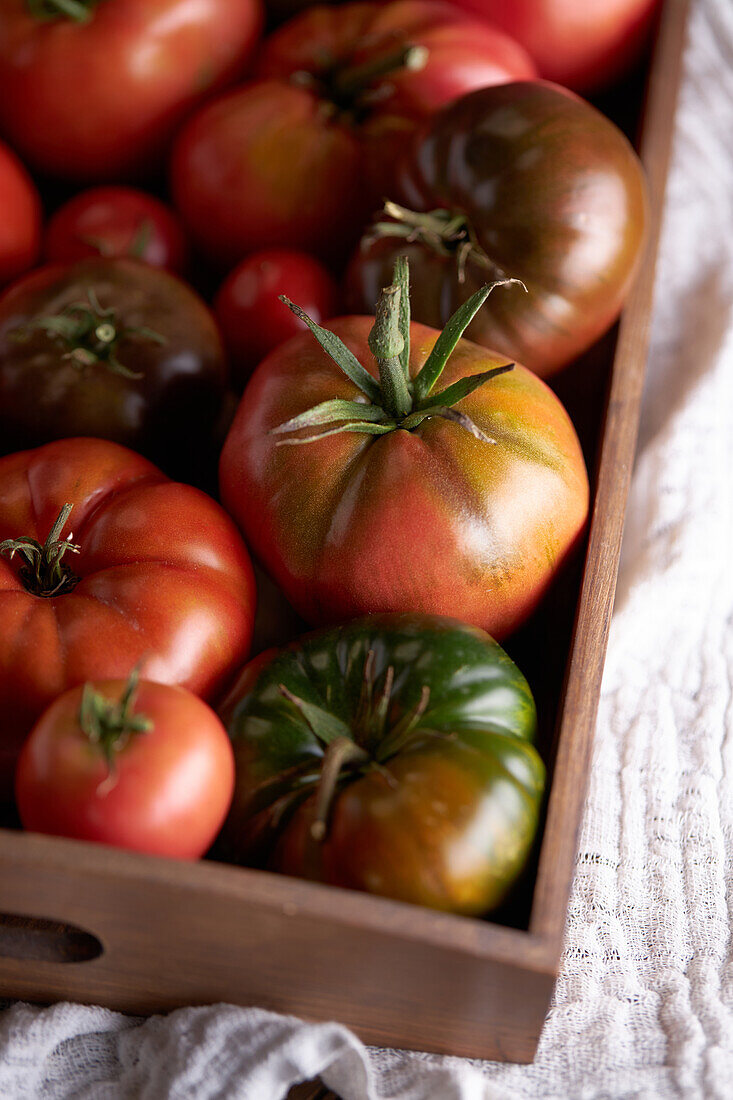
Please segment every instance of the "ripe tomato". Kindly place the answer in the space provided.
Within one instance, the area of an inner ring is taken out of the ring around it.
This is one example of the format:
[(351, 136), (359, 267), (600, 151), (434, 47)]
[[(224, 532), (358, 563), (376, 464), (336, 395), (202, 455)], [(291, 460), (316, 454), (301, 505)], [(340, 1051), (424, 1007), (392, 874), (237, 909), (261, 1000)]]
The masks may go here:
[(645, 239), (647, 208), (645, 181), (640, 162), (624, 135), (600, 112), (566, 90), (541, 82), (525, 82), (480, 90), (454, 102), (437, 115), (403, 171), (399, 193), (404, 205), (387, 204), (389, 214), (367, 233), (351, 264), (349, 306), (357, 312), (366, 311), (387, 280), (397, 255), (408, 255), (413, 273), (413, 311), (416, 319), (437, 328), (486, 280), (510, 275), (525, 284), (492, 296), (466, 333), (476, 342), (516, 359), (545, 378), (575, 359), (607, 330), (619, 313), (634, 278)]
[(231, 803), (234, 781), (233, 749), (222, 723), (206, 704), (184, 688), (146, 681), (138, 684), (136, 675), (128, 680), (103, 680), (70, 689), (53, 702), (36, 723), (21, 752), (15, 776), (16, 801), (23, 827), (33, 831), (109, 844), (152, 854), (193, 860), (205, 854), (218, 833)]
[(214, 303), (214, 310), (229, 352), (232, 374), (240, 389), (253, 369), (274, 347), (306, 328), (304, 322), (294, 315), (278, 297), (283, 294), (298, 302), (315, 321), (320, 323), (335, 314), (338, 291), (335, 282), (325, 267), (308, 254), (284, 249), (270, 249), (251, 255), (233, 270), (220, 289)]
[(136, 261), (97, 259), (41, 268), (18, 282), (0, 299), (0, 450), (13, 451), (63, 437), (86, 435), (111, 439), (141, 451), (170, 473), (190, 479), (214, 448), (213, 438), (227, 384), (228, 370), (220, 335), (211, 312), (191, 288), (171, 274)]
[[(416, 611), (460, 617), (501, 639), (530, 615), (582, 533), (588, 509), (588, 483), (580, 446), (567, 413), (549, 388), (531, 372), (463, 339), (452, 349), (467, 316), (447, 327), (444, 334), (401, 318), (399, 338), (383, 336), (385, 304), (380, 304), (377, 325), (368, 317), (346, 317), (330, 323), (331, 335), (316, 330), (330, 351), (324, 351), (308, 333), (294, 338), (271, 353), (255, 371), (239, 406), (220, 459), (221, 499), (295, 609), (311, 624), (337, 622), (371, 612)], [(396, 287), (389, 287), (381, 301), (394, 304)], [(487, 291), (481, 291), (466, 308), (475, 310)], [(433, 391), (440, 375), (447, 387)]]
[(231, 266), (251, 251), (275, 245), (299, 248), (321, 255), (345, 254), (365, 219), (390, 189), (395, 160), (419, 124), (445, 103), (475, 87), (534, 76), (535, 69), (523, 50), (503, 35), (436, 0), (399, 0), (391, 4), (351, 3), (339, 8), (315, 7), (289, 22), (266, 40), (259, 59), (257, 82), (238, 89), (203, 108), (185, 127), (173, 151), (172, 178), (174, 198), (192, 235), (215, 260)]
[(145, 675), (160, 682), (182, 685), (206, 699), (215, 698), (248, 651), (253, 623), (254, 583), (248, 554), (231, 520), (212, 499), (191, 486), (172, 482), (142, 456), (110, 442), (81, 438), (60, 441), (0, 459), (0, 710), (4, 718), (0, 738), (0, 783), (6, 786), (21, 744), (40, 714), (62, 691), (88, 680), (124, 677), (135, 663), (145, 657)]
[(92, 257), (137, 259), (150, 265), (181, 273), (186, 265), (186, 244), (183, 230), (175, 214), (159, 200), (149, 194), (129, 187), (110, 186), (91, 189), (77, 194), (54, 213), (46, 227), (44, 249), (46, 261), (66, 263)]
[(542, 76), (580, 91), (591, 91), (620, 76), (633, 62), (640, 51), (648, 34), (659, 0), (452, 0), (460, 7), (474, 15), (483, 17), (521, 42), (535, 60)]
[(221, 707), (236, 753), (235, 799), (224, 832), (225, 849), (235, 860), (466, 915), (481, 914), (502, 901), (524, 865), (536, 831), (545, 769), (532, 743), (536, 723), (535, 706), (527, 681), (501, 648), (482, 631), (448, 619), (416, 614), (373, 616), (307, 636), (279, 651), (268, 651), (246, 667)]
[(40, 250), (41, 224), (41, 201), (34, 184), (19, 161), (9, 148), (0, 142), (0, 286), (10, 281), (34, 265)]
[(259, 36), (261, 17), (260, 0), (80, 0), (68, 5), (59, 0), (4, 0), (0, 6), (0, 130), (32, 166), (52, 174), (78, 180), (97, 181), (126, 178), (149, 170), (161, 160), (175, 131), (196, 103), (231, 80), (246, 62)]

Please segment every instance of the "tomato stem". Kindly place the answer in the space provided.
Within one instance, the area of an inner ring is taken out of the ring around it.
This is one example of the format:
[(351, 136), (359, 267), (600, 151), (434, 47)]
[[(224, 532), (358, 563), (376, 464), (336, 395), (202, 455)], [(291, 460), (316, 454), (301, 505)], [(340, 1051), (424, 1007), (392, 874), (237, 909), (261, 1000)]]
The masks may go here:
[[(340, 369), (362, 392), (354, 401), (335, 398), (325, 401), (270, 429), (271, 434), (289, 436), (277, 441), (277, 445), (309, 443), (344, 432), (380, 435), (399, 429), (413, 430), (429, 417), (441, 417), (459, 425), (481, 442), (495, 443), (465, 413), (452, 407), (479, 387), (515, 367), (511, 363), (461, 379), (435, 394), (433, 390), (458, 342), (478, 311), (495, 288), (516, 283), (523, 287), (519, 280), (504, 278), (484, 286), (458, 308), (438, 337), (422, 368), (414, 379), (409, 378), (410, 336), (409, 272), (406, 257), (400, 257), (395, 264), (392, 285), (384, 289), (377, 304), (375, 322), (368, 339), (369, 347), (378, 364), (379, 382), (360, 364), (351, 350), (333, 333), (312, 321), (302, 309), (282, 295), (281, 299), (309, 328), (323, 349)], [(325, 428), (313, 434), (295, 436), (290, 433), (317, 426)]]
[(79, 553), (80, 547), (72, 542), (71, 532), (62, 540), (60, 536), (71, 512), (72, 504), (65, 503), (43, 544), (28, 536), (4, 540), (0, 545), (0, 553), (7, 553), (10, 559), (17, 553), (25, 563), (18, 573), (25, 587), (30, 593), (42, 597), (54, 597), (71, 591), (79, 581), (63, 558), (65, 552)]
[(400, 311), (401, 288), (396, 284), (383, 289), (376, 307), (375, 322), (368, 339), (369, 346), (378, 364), (383, 407), (389, 416), (400, 419), (405, 416), (412, 410), (412, 399), (408, 381), (404, 374), (401, 357), (404, 350), (404, 338), (400, 330)]
[(386, 237), (401, 238), (411, 242), (417, 241), (442, 257), (455, 259), (458, 283), (463, 284), (466, 277), (466, 269), (469, 261), (481, 268), (492, 278), (501, 279), (506, 277), (506, 272), (489, 257), (479, 242), (467, 216), (460, 212), (440, 208), (425, 212), (414, 211), (390, 200), (384, 203), (384, 213), (390, 220), (377, 220), (363, 237), (363, 247), (367, 247), (372, 242)]
[(94, 7), (100, 0), (25, 0), (31, 15), (38, 20), (46, 20), (63, 17), (78, 23), (85, 23), (92, 17)]
[(391, 51), (370, 59), (362, 63), (337, 69), (325, 83), (327, 95), (340, 107), (350, 107), (359, 104), (360, 99), (368, 95), (370, 87), (381, 78), (404, 71), (416, 72), (424, 68), (428, 60), (429, 54), (428, 47), (405, 43)]
[(145, 326), (120, 326), (115, 309), (102, 307), (93, 288), (89, 287), (87, 291), (87, 300), (69, 303), (57, 314), (40, 316), (13, 330), (12, 335), (16, 341), (27, 341), (36, 331), (42, 331), (52, 340), (60, 342), (67, 350), (63, 357), (80, 371), (99, 363), (112, 373), (134, 380), (142, 378), (142, 373), (134, 371), (120, 362), (117, 356), (118, 344), (123, 340), (137, 338), (164, 345), (168, 341), (163, 335)]
[(313, 840), (320, 842), (325, 839), (329, 814), (340, 776), (343, 770), (347, 765), (355, 763), (362, 765), (369, 761), (368, 753), (349, 737), (338, 737), (329, 744), (324, 754), (318, 786), (315, 795), (315, 816), (310, 828), (310, 834)]
[[(153, 727), (153, 721), (140, 712), (133, 713), (132, 709), (139, 682), (140, 668), (139, 663), (132, 670), (122, 695), (118, 701), (110, 700), (94, 690), (93, 685), (87, 682), (84, 686), (78, 718), (80, 726), (90, 742), (99, 746), (109, 769), (108, 780), (115, 777), (115, 757), (125, 746), (133, 735), (150, 731)], [(108, 788), (104, 785), (104, 794)], [(101, 787), (97, 793), (103, 793)]]

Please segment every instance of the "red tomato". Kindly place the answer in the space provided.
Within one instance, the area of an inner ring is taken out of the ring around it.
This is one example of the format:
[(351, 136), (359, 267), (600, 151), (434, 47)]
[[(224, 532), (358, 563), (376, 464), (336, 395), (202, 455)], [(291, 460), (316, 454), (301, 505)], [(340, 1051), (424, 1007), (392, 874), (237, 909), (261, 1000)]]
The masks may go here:
[(159, 161), (180, 122), (205, 95), (227, 83), (242, 68), (257, 41), (261, 23), (261, 0), (90, 0), (75, 0), (75, 6), (85, 13), (77, 20), (63, 13), (62, 0), (4, 0), (0, 6), (0, 130), (31, 164), (46, 172), (77, 180), (101, 181), (138, 175)]
[(253, 369), (274, 347), (307, 328), (278, 297), (283, 294), (302, 305), (308, 315), (318, 323), (331, 317), (337, 310), (337, 286), (325, 267), (308, 254), (282, 249), (272, 249), (253, 254), (234, 269), (221, 287), (214, 303), (214, 311), (221, 328), (230, 356), (230, 364), (235, 381), (242, 385)]
[(324, 256), (347, 253), (365, 219), (391, 190), (396, 162), (418, 125), (444, 104), (477, 87), (534, 77), (536, 71), (526, 52), (506, 36), (436, 0), (399, 0), (391, 4), (351, 3), (339, 8), (316, 7), (307, 11), (268, 37), (261, 53), (257, 72), (260, 79), (209, 104), (186, 125), (174, 149), (172, 180), (175, 201), (196, 241), (217, 261), (231, 266), (249, 252), (276, 245), (300, 248)]
[(25, 744), (18, 763), (15, 780), (16, 800), (23, 827), (34, 831), (109, 844), (138, 851), (177, 858), (195, 859), (205, 854), (220, 829), (231, 802), (234, 783), (233, 749), (222, 723), (206, 704), (184, 688), (144, 681), (138, 685), (132, 680), (105, 680), (76, 687), (62, 694), (39, 719)]
[[(84, 681), (123, 676), (144, 656), (146, 675), (157, 681), (185, 686), (207, 700), (215, 697), (248, 652), (253, 624), (254, 584), (249, 556), (231, 520), (213, 500), (194, 487), (170, 481), (142, 456), (111, 442), (76, 437), (0, 458), (0, 712), (4, 716), (0, 740), (0, 784), (10, 777), (20, 746), (40, 714), (61, 692)], [(73, 507), (46, 553), (40, 551), (67, 503)], [(27, 551), (12, 555), (8, 540), (26, 540)], [(55, 561), (63, 543), (70, 539), (73, 544)]]
[(46, 226), (44, 255), (49, 262), (72, 262), (94, 256), (138, 259), (150, 265), (181, 273), (186, 265), (186, 244), (183, 230), (176, 216), (160, 201), (147, 193), (128, 187), (109, 186), (92, 189), (78, 194), (57, 210)]
[[(506, 358), (461, 339), (443, 367), (438, 392), (420, 391), (418, 381), (439, 335), (434, 329), (412, 323), (407, 367), (413, 384), (403, 411), (393, 410), (380, 361), (378, 386), (371, 317), (346, 317), (330, 322), (329, 329), (344, 345), (342, 359), (352, 374), (348, 377), (308, 332), (274, 350), (258, 367), (246, 389), (221, 454), (220, 497), (298, 614), (314, 625), (345, 621), (370, 612), (416, 612), (450, 616), (481, 627), (499, 640), (518, 627), (537, 606), (555, 574), (581, 537), (588, 511), (588, 482), (580, 446), (567, 413), (550, 389), (531, 372), (518, 365), (508, 371)], [(450, 346), (443, 340), (432, 361), (445, 359)], [(486, 384), (476, 388), (468, 381), (482, 378)], [(398, 361), (391, 352), (385, 366)]]
[(6, 145), (0, 143), (0, 286), (12, 280), (33, 266), (37, 259), (40, 248), (41, 224), (41, 202), (35, 186), (18, 159)]
[(482, 16), (511, 35), (527, 49), (537, 64), (542, 76), (580, 91), (592, 91), (618, 77), (632, 64), (645, 42), (659, 0), (453, 0), (472, 15)]

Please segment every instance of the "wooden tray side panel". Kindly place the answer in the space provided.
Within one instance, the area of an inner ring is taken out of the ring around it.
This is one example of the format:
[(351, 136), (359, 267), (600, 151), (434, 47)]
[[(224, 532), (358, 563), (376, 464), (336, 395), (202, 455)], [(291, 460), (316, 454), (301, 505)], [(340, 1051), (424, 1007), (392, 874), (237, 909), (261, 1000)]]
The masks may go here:
[(336, 1019), (353, 1028), (366, 1042), (494, 1059), (531, 1060), (555, 980), (552, 973), (482, 956), (470, 942), (459, 951), (451, 941), (442, 946), (414, 935), (408, 924), (404, 934), (343, 920), (336, 891), (331, 912), (310, 912), (293, 901), (278, 906), (247, 893), (246, 873), (221, 867), (220, 889), (192, 887), (187, 870), (145, 880), (121, 873), (114, 858), (106, 870), (89, 845), (76, 845), (76, 860), (69, 863), (67, 842), (54, 861), (34, 856), (34, 845), (27, 846), (25, 858), (17, 861), (0, 846), (0, 908), (7, 913), (71, 924), (97, 937), (104, 950), (99, 957), (78, 963), (13, 957), (13, 938), (4, 936), (0, 921), (0, 986), (4, 995), (39, 1001), (70, 999), (145, 1014), (187, 1005), (223, 1002), (256, 1005), (313, 1019)]
[(666, 0), (648, 88), (641, 151), (650, 191), (650, 229), (642, 269), (622, 317), (612, 375), (601, 450), (589, 540), (573, 644), (557, 740), (557, 753), (536, 885), (530, 927), (539, 937), (561, 944), (590, 767), (591, 753), (617, 578), (626, 507), (637, 440), (654, 292), (654, 279), (674, 127), (674, 119), (690, 0)]

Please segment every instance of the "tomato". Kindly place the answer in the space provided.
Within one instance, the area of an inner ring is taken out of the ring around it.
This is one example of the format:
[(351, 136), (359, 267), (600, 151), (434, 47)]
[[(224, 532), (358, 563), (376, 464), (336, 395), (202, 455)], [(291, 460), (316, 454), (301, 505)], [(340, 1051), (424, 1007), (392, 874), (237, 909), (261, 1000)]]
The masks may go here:
[(368, 232), (351, 264), (349, 305), (356, 311), (365, 311), (387, 279), (397, 255), (408, 255), (413, 273), (413, 306), (416, 319), (435, 327), (443, 326), (453, 310), (486, 280), (510, 275), (525, 283), (491, 299), (467, 331), (472, 340), (518, 360), (542, 376), (551, 375), (586, 350), (617, 319), (642, 255), (647, 217), (646, 187), (641, 164), (626, 138), (606, 117), (576, 96), (552, 85), (535, 82), (479, 90), (447, 107), (435, 119), (404, 171), (400, 189), (401, 204), (388, 204), (389, 215)]
[(531, 372), (457, 336), (488, 293), (481, 290), (443, 334), (400, 317), (396, 333), (395, 302), (405, 298), (404, 282), (384, 291), (373, 332), (373, 317), (346, 317), (330, 323), (330, 334), (314, 326), (328, 353), (307, 333), (278, 347), (258, 367), (245, 391), (224, 446), (220, 464), (221, 500), (294, 608), (311, 624), (338, 622), (364, 613), (412, 611), (449, 615), (484, 628), (497, 638), (508, 635), (532, 612), (582, 533), (588, 509), (588, 483), (580, 446), (567, 413), (549, 388)]
[(80, 0), (4, 0), (0, 7), (0, 131), (31, 165), (53, 175), (90, 182), (121, 179), (147, 172), (161, 161), (175, 131), (192, 108), (208, 94), (229, 82), (244, 66), (258, 38), (261, 21), (260, 0)]
[(475, 16), (483, 17), (521, 42), (535, 60), (543, 77), (582, 91), (591, 91), (618, 77), (634, 62), (645, 42), (660, 0), (508, 0), (452, 0), (459, 6)]
[(335, 315), (338, 292), (334, 280), (325, 267), (308, 254), (282, 249), (270, 249), (251, 255), (234, 269), (221, 287), (214, 303), (214, 310), (229, 352), (233, 375), (242, 383), (266, 354), (279, 344), (307, 327), (278, 298), (283, 293), (302, 304), (307, 313), (319, 323)]
[(264, 41), (257, 71), (259, 79), (205, 106), (185, 127), (173, 151), (172, 182), (175, 201), (196, 241), (217, 261), (231, 266), (252, 250), (281, 245), (310, 251), (320, 256), (342, 255), (354, 243), (361, 224), (390, 189), (395, 160), (419, 124), (445, 103), (473, 88), (534, 75), (534, 67), (522, 49), (501, 34), (435, 0), (398, 0), (392, 4), (352, 3), (339, 8), (315, 7), (285, 25)]
[(0, 439), (6, 452), (32, 446), (57, 438), (82, 435), (108, 438), (139, 450), (172, 473), (192, 477), (210, 449), (229, 374), (215, 319), (200, 298), (185, 284), (169, 273), (132, 260), (97, 259), (41, 268), (16, 284), (0, 300)]
[(248, 652), (253, 622), (254, 582), (248, 554), (232, 522), (213, 500), (192, 486), (172, 482), (142, 456), (108, 441), (81, 438), (60, 441), (0, 458), (0, 710), (4, 718), (0, 738), (0, 784), (7, 784), (22, 742), (44, 709), (64, 690), (89, 680), (126, 677), (134, 664), (144, 657), (147, 678), (183, 686), (207, 700), (215, 699)]
[(70, 689), (57, 698), (35, 724), (20, 754), (15, 779), (16, 801), (23, 826), (33, 831), (110, 844), (151, 854), (194, 860), (205, 854), (218, 833), (230, 806), (234, 783), (233, 753), (227, 733), (217, 716), (206, 704), (184, 688), (144, 681), (139, 684), (135, 675), (128, 680), (103, 680)]
[(40, 249), (41, 225), (41, 201), (35, 186), (20, 162), (8, 147), (0, 142), (0, 286), (10, 281), (31, 267), (36, 262)]
[(221, 708), (234, 745), (236, 768), (235, 796), (224, 834), (225, 851), (239, 861), (470, 916), (498, 906), (523, 868), (536, 831), (545, 769), (532, 743), (536, 724), (535, 705), (525, 678), (504, 652), (486, 633), (453, 620), (419, 615), (369, 616), (347, 625), (321, 631), (258, 658), (246, 667)]
[(48, 222), (45, 234), (45, 258), (51, 262), (72, 262), (94, 256), (138, 259), (152, 266), (165, 268), (178, 273), (184, 270), (186, 263), (186, 243), (182, 227), (173, 212), (159, 200), (144, 192), (128, 187), (110, 186), (92, 189), (79, 193), (58, 209)]

